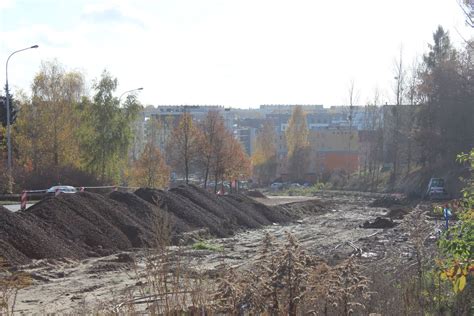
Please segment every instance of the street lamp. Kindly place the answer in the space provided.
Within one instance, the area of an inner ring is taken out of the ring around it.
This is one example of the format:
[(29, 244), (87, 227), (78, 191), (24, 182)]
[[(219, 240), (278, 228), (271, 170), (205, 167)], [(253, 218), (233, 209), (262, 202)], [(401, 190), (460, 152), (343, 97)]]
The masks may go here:
[(138, 88), (126, 91), (121, 94), (119, 98), (119, 105), (120, 107), (121, 99), (125, 94), (135, 91), (138, 91), (143, 90), (143, 87), (139, 87), (141, 88)]
[(7, 123), (7, 140), (8, 162), (7, 166), (8, 180), (8, 190), (11, 194), (12, 190), (12, 160), (11, 137), (10, 114), (10, 98), (8, 80), (8, 64), (10, 59), (14, 54), (30, 49), (34, 49), (40, 47), (37, 45), (33, 45), (33, 46), (22, 49), (15, 51), (8, 56), (6, 63), (6, 83), (5, 87), (6, 97), (6, 101)]

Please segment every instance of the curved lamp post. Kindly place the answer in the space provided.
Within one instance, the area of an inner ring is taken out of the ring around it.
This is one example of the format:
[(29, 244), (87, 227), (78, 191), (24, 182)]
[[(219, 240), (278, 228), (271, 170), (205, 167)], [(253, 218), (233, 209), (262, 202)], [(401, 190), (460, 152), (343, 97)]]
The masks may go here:
[(143, 90), (143, 87), (139, 87), (141, 88), (138, 88), (126, 91), (121, 94), (119, 98), (119, 107), (121, 103), (121, 98), (126, 94), (131, 92)]
[(38, 45), (33, 45), (33, 46), (18, 50), (11, 53), (7, 59), (6, 64), (6, 83), (5, 87), (6, 97), (6, 101), (7, 123), (7, 139), (8, 161), (7, 170), (8, 176), (8, 191), (12, 193), (12, 156), (11, 143), (10, 108), (10, 103), (8, 79), (8, 64), (11, 57), (15, 54), (26, 50), (38, 48)]

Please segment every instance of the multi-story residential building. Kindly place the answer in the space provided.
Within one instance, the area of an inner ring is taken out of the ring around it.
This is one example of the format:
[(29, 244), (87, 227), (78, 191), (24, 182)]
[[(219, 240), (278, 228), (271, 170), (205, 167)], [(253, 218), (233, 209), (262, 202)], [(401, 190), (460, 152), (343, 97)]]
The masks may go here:
[(239, 140), (243, 147), (246, 153), (250, 156), (252, 155), (254, 151), (256, 132), (256, 128), (252, 127), (242, 127), (234, 130), (234, 137)]
[[(136, 132), (141, 135), (136, 136), (137, 143), (133, 147), (133, 157), (137, 157), (144, 145), (149, 134), (148, 127), (150, 119), (158, 120), (160, 128), (158, 143), (159, 147), (164, 150), (172, 130), (182, 113), (186, 112), (190, 113), (196, 123), (201, 122), (210, 110), (219, 112), (224, 119), (226, 128), (240, 141), (248, 155), (252, 155), (257, 134), (265, 121), (271, 121), (275, 127), (277, 155), (279, 161), (278, 170), (278, 175), (286, 173), (287, 150), (285, 133), (294, 106), (278, 104), (276, 105), (262, 105), (257, 109), (238, 109), (212, 105), (197, 105), (177, 106), (167, 105), (155, 107), (151, 106), (146, 107), (136, 125)], [(307, 126), (310, 131), (309, 139), (312, 150), (310, 173), (319, 175), (337, 170), (345, 170), (353, 173), (358, 168), (362, 153), (359, 137), (359, 132), (373, 129), (374, 116), (384, 111), (374, 111), (362, 106), (333, 106), (326, 108), (321, 105), (302, 105), (307, 115)], [(367, 141), (365, 136), (362, 141)], [(381, 118), (377, 118), (380, 123)]]

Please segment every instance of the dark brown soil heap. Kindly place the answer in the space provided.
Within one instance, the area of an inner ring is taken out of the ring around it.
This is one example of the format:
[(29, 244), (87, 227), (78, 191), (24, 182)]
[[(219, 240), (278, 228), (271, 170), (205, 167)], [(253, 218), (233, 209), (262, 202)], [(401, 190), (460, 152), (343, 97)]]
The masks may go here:
[(407, 209), (401, 208), (396, 208), (390, 209), (386, 216), (392, 219), (401, 219), (406, 215), (409, 213)]
[(393, 220), (389, 218), (377, 217), (376, 218), (373, 222), (368, 221), (364, 222), (364, 224), (360, 227), (365, 228), (391, 228), (397, 225)]
[(71, 257), (77, 257), (85, 255), (85, 252), (71, 242), (57, 237), (48, 226), (48, 224), (42, 222), (32, 214), (14, 213), (0, 206), (0, 256), (8, 262), (23, 263), (28, 262), (28, 258), (35, 259), (66, 256)]
[(220, 237), (226, 237), (232, 235), (235, 230), (241, 228), (258, 228), (264, 225), (268, 225), (274, 222), (288, 222), (292, 218), (278, 210), (274, 210), (245, 196), (236, 194), (237, 195), (218, 196), (192, 185), (186, 186), (180, 186), (167, 192), (150, 189), (139, 189), (134, 193), (145, 200), (158, 206), (162, 209), (167, 211), (186, 222), (189, 226), (197, 228), (208, 228), (211, 234)]
[(61, 194), (56, 197), (48, 197), (24, 211), (11, 212), (0, 206), (0, 256), (12, 264), (24, 263), (32, 259), (69, 257), (78, 258), (107, 255), (118, 251), (132, 248), (153, 246), (155, 241), (156, 223), (165, 218), (169, 218), (174, 236), (196, 229), (206, 229), (214, 236), (223, 237), (232, 235), (236, 230), (244, 228), (256, 228), (276, 222), (287, 222), (292, 218), (279, 208), (271, 209), (243, 195), (217, 196), (194, 186), (182, 186), (168, 191), (138, 189), (135, 194), (119, 192), (113, 192), (107, 196), (86, 192), (74, 194)]
[[(157, 222), (164, 217), (164, 212), (160, 208), (153, 204), (146, 201), (135, 194), (117, 191), (108, 194), (110, 198), (122, 204), (133, 215), (137, 222), (151, 231), (155, 231)], [(172, 214), (166, 219), (169, 220), (172, 227), (172, 232), (178, 234), (183, 232), (192, 230), (192, 228), (183, 221)]]
[(279, 208), (270, 208), (244, 195), (238, 194), (229, 194), (231, 195), (222, 196), (224, 200), (240, 209), (248, 215), (246, 216), (252, 217), (261, 225), (269, 225), (273, 223), (283, 223), (288, 222), (292, 219), (296, 218), (296, 216), (290, 216), (289, 213), (284, 212)]
[(28, 211), (43, 221), (49, 223), (58, 233), (60, 237), (67, 240), (71, 240), (83, 248), (94, 251), (109, 250), (113, 251), (120, 250), (124, 250), (133, 247), (147, 246), (146, 238), (142, 238), (144, 229), (131, 215), (129, 211), (118, 203), (101, 195), (87, 192), (82, 192), (77, 194), (62, 194), (57, 197), (49, 197), (32, 206)]
[(324, 213), (333, 208), (333, 205), (330, 203), (315, 199), (306, 201), (286, 203), (286, 204), (275, 206), (271, 209), (278, 209), (282, 213), (287, 214), (291, 214), (291, 216), (297, 216), (302, 217), (310, 215), (320, 214)]
[(179, 194), (172, 190), (166, 192), (161, 190), (149, 189), (138, 189), (135, 194), (147, 201), (156, 205), (162, 209), (172, 214), (189, 225), (190, 227), (197, 228), (207, 227), (211, 234), (219, 237), (232, 235), (231, 225), (225, 220), (223, 221), (212, 213), (195, 204), (187, 198)]
[(395, 206), (404, 205), (408, 202), (404, 199), (401, 199), (396, 197), (387, 195), (380, 198), (376, 199), (371, 203), (368, 205), (371, 207), (386, 207), (386, 208)]

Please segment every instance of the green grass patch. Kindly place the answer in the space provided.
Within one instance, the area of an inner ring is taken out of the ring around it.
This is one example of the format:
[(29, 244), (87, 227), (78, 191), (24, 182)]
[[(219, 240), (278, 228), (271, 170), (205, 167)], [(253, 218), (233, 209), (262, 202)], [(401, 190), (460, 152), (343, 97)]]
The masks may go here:
[(20, 204), (20, 201), (0, 201), (0, 205), (11, 205)]
[(295, 187), (283, 189), (282, 190), (270, 191), (266, 194), (270, 195), (283, 196), (313, 196), (319, 192), (320, 192), (327, 188), (327, 185), (324, 183), (317, 183), (309, 187)]
[(214, 251), (218, 252), (223, 251), (223, 247), (219, 245), (210, 244), (206, 242), (202, 241), (200, 241), (193, 244), (192, 248), (196, 250), (205, 250)]

